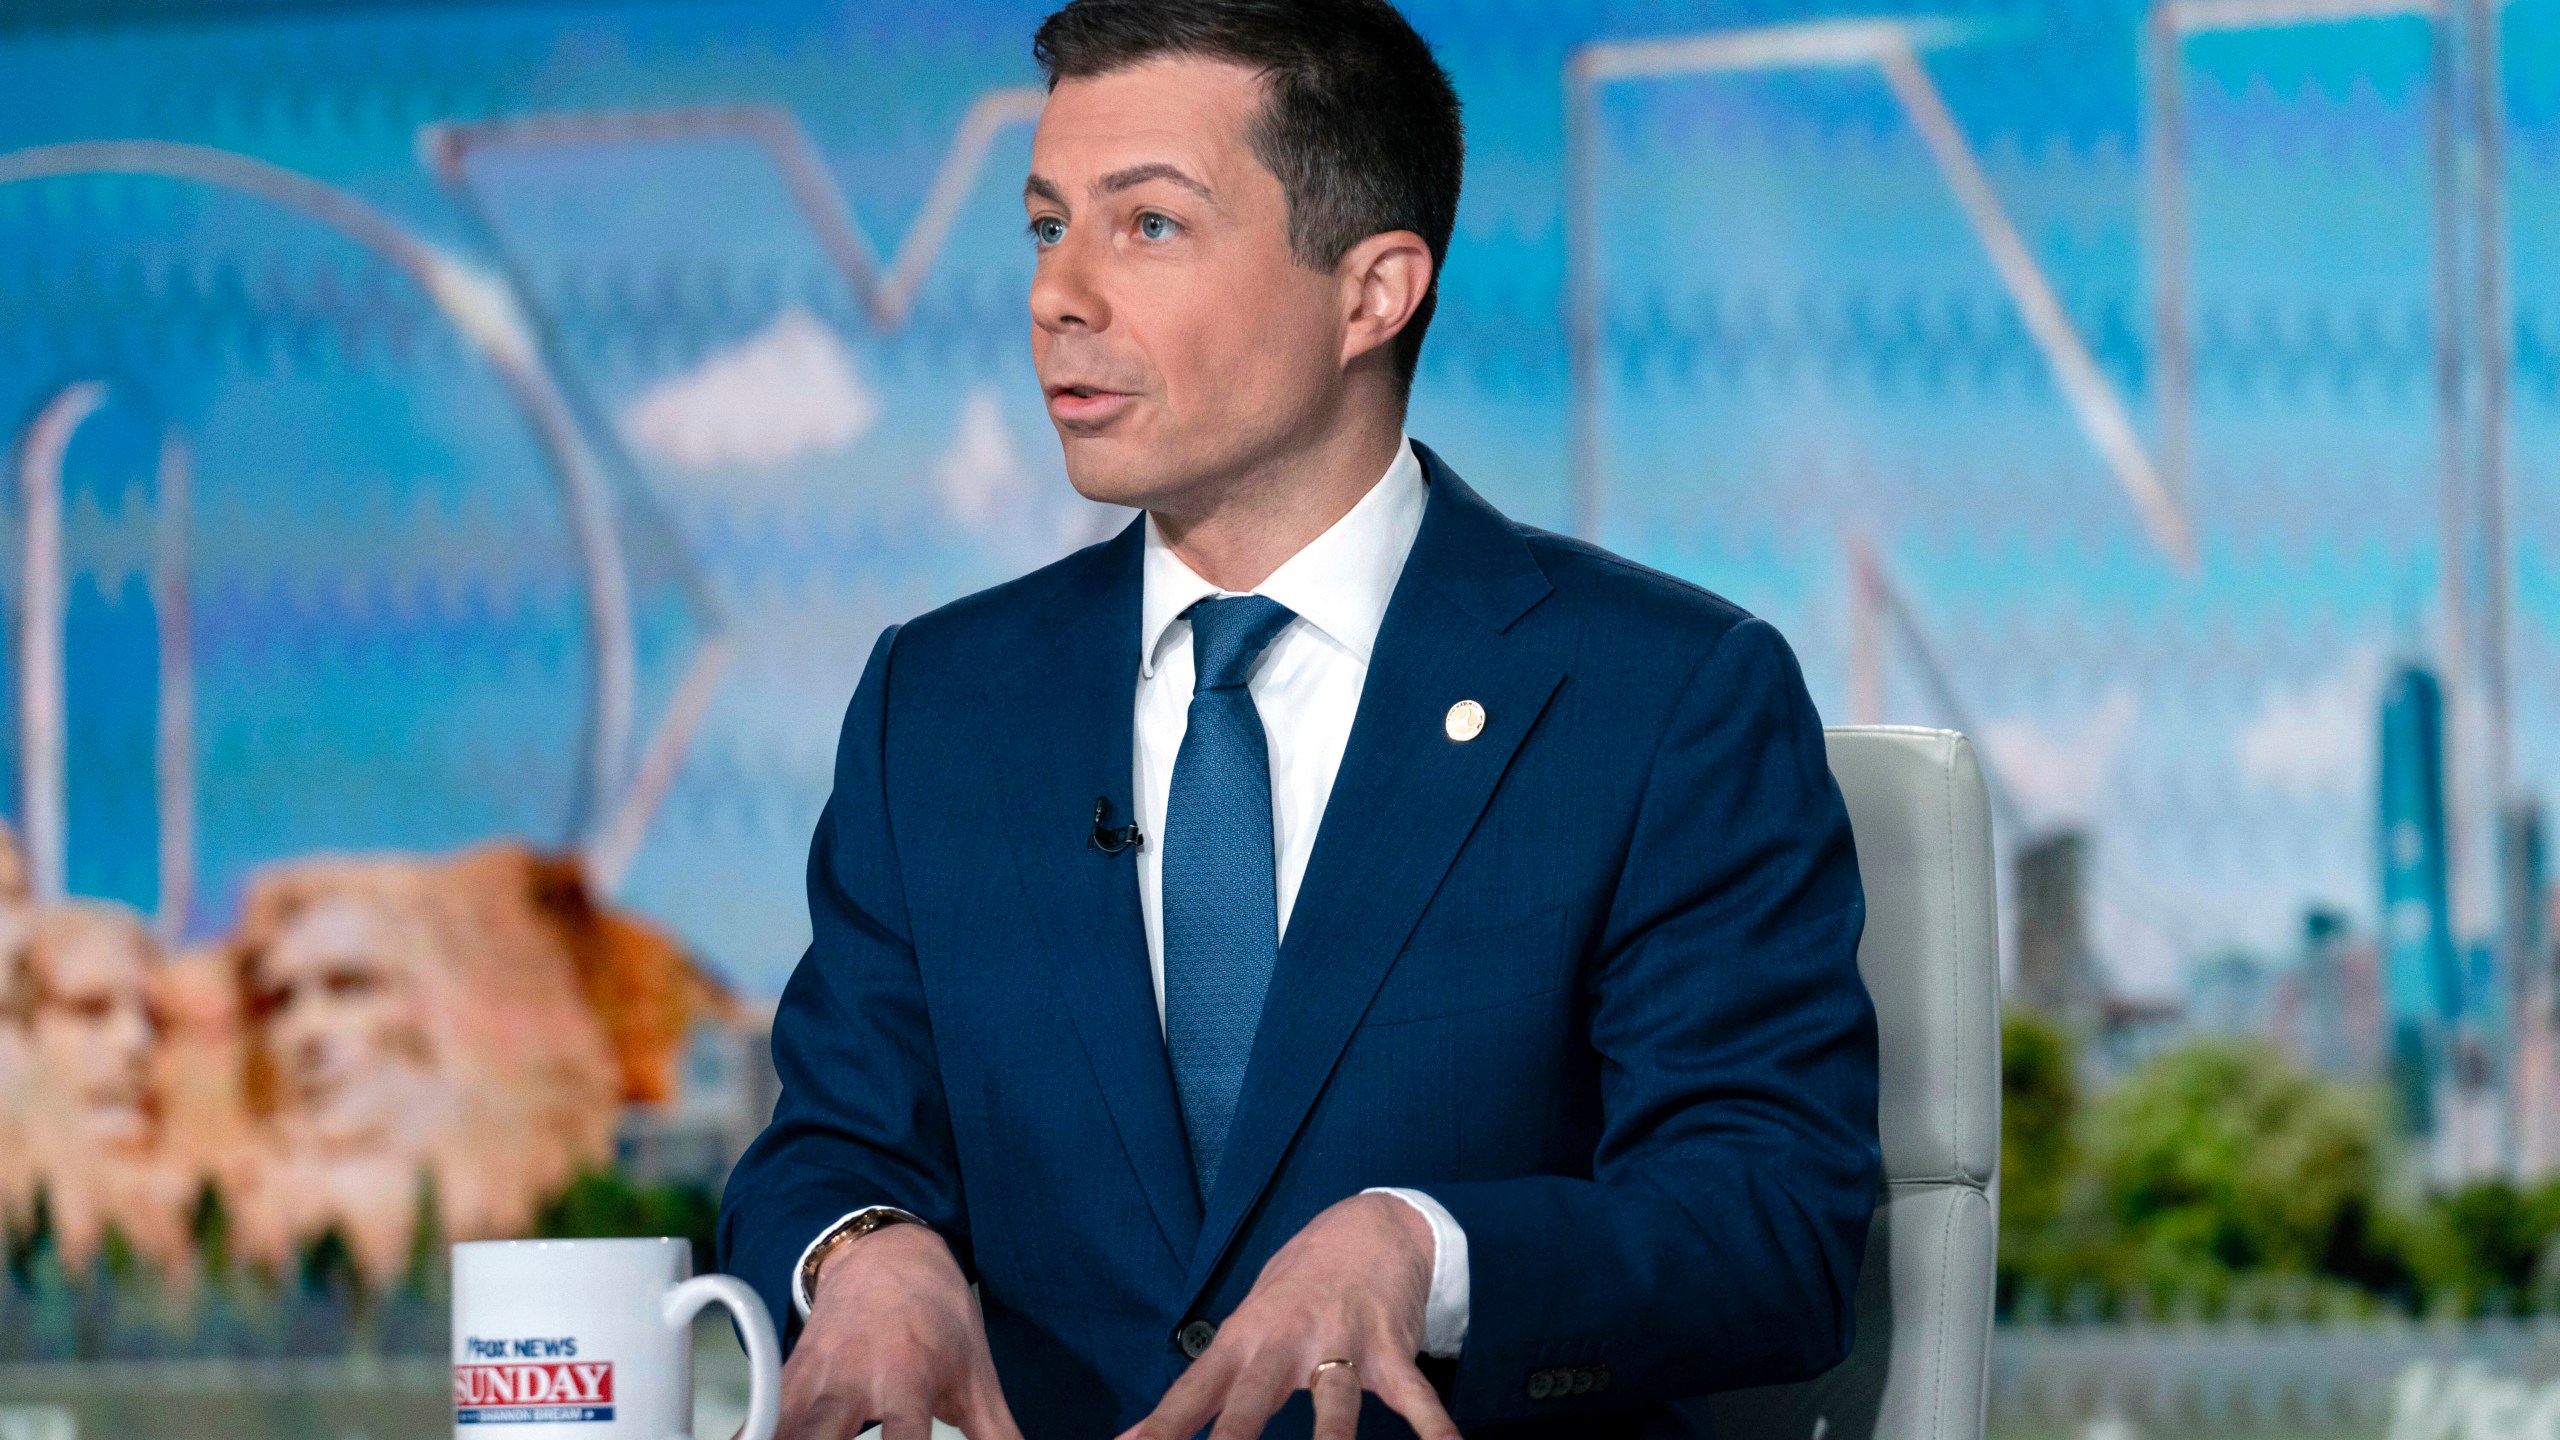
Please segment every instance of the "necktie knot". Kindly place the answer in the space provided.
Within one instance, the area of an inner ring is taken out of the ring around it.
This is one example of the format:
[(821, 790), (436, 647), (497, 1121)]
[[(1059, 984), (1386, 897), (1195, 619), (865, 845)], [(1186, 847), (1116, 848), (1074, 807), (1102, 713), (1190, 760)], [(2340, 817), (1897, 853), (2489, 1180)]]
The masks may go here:
[(1191, 626), (1195, 661), (1195, 690), (1243, 688), (1259, 655), (1296, 614), (1268, 597), (1245, 595), (1207, 598), (1196, 603), (1185, 614)]

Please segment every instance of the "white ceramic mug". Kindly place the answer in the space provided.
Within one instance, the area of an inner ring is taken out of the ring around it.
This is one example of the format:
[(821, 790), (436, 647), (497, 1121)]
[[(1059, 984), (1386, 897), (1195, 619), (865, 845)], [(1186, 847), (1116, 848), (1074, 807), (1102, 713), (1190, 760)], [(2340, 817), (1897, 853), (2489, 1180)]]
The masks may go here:
[(743, 1440), (773, 1440), (779, 1410), (779, 1348), (771, 1320), (759, 1297), (742, 1281), (722, 1274), (691, 1278), (691, 1246), (678, 1238), (473, 1242), (454, 1245), (452, 1270), (455, 1426), (456, 1440), (663, 1440), (690, 1435), (692, 1420), (691, 1321), (714, 1302), (730, 1309), (743, 1337), (753, 1376)]

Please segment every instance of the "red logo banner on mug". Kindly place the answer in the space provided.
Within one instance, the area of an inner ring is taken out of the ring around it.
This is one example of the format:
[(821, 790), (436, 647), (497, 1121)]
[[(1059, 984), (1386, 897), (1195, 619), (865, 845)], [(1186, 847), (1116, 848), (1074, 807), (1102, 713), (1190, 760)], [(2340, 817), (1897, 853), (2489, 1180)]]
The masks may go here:
[(454, 1367), (454, 1393), (457, 1423), (522, 1423), (613, 1420), (613, 1364), (608, 1361), (553, 1361), (499, 1364), (459, 1364)]

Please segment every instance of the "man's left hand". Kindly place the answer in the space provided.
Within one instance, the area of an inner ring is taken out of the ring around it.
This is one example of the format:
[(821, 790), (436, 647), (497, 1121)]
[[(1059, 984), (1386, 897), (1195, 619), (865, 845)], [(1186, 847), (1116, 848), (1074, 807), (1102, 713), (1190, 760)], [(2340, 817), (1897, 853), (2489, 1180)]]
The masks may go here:
[(1214, 1418), (1211, 1440), (1252, 1440), (1295, 1390), (1312, 1389), (1315, 1440), (1353, 1440), (1363, 1391), (1374, 1393), (1408, 1422), (1421, 1440), (1460, 1440), (1459, 1432), (1414, 1361), (1421, 1348), (1435, 1249), (1430, 1225), (1411, 1205), (1389, 1194), (1360, 1194), (1338, 1202), (1318, 1215), (1272, 1257), (1237, 1310), (1150, 1415), (1119, 1440), (1188, 1440)]

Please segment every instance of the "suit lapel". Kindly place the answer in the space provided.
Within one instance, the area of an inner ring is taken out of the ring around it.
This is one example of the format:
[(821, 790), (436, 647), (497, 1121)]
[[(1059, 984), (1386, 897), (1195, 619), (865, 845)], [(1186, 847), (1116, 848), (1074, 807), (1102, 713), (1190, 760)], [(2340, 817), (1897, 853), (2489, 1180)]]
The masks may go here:
[(1059, 990), (1150, 1208), (1177, 1264), (1193, 1253), (1201, 1211), (1157, 1015), (1132, 852), (1108, 855), (1088, 846), (1097, 796), (1110, 798), (1116, 825), (1133, 816), (1134, 699), (1139, 657), (1142, 520), (1098, 551), (1092, 601), (1061, 607), (1043, 663), (1025, 667), (1024, 685), (996, 699), (1049, 742), (1019, 754), (997, 818), (1049, 936)]
[[(1379, 985), (1481, 814), (1512, 757), (1564, 676), (1560, 664), (1503, 632), (1550, 588), (1518, 533), (1428, 451), (1417, 445), (1432, 487), (1423, 525), (1382, 624), (1352, 732), (1273, 974), (1217, 1185), (1208, 1197), (1185, 1296), (1196, 1300), (1275, 1172)], [(1462, 744), (1444, 733), (1444, 719), (1453, 703), (1478, 701), (1487, 717), (1481, 734)]]

